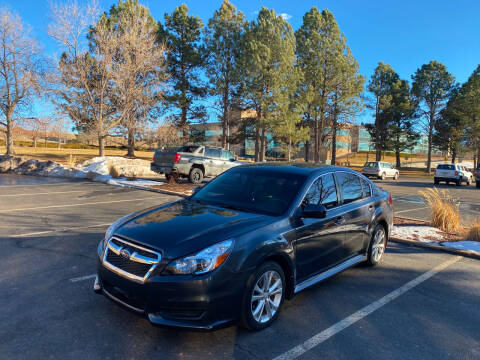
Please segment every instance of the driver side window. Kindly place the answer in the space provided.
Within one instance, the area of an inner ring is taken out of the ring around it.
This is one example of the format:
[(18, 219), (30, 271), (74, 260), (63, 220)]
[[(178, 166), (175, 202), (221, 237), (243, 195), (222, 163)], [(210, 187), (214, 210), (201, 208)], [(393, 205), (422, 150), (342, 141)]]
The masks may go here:
[(338, 205), (337, 191), (334, 179), (332, 173), (323, 175), (314, 182), (311, 186), (304, 200), (304, 204), (309, 204), (324, 205), (328, 209), (332, 208)]

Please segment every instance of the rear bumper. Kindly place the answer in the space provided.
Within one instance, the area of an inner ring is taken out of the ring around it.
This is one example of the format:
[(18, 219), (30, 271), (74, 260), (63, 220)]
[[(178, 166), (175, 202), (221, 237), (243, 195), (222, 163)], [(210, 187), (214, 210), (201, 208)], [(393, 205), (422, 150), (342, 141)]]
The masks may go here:
[(460, 179), (462, 181), (466, 181), (467, 179), (463, 177), (442, 177), (434, 176), (434, 180), (437, 181), (458, 181)]
[(151, 170), (154, 172), (161, 174), (168, 174), (173, 172), (174, 171), (174, 167), (165, 165), (159, 165), (153, 162), (151, 164)]
[(241, 303), (246, 282), (248, 277), (246, 273), (234, 273), (223, 267), (209, 274), (198, 276), (172, 276), (154, 275), (143, 284), (137, 283), (122, 277), (105, 268), (98, 258), (97, 292), (101, 293), (114, 302), (143, 317), (148, 318), (152, 324), (163, 326), (204, 330), (212, 330), (224, 327), (237, 322), (240, 317)]

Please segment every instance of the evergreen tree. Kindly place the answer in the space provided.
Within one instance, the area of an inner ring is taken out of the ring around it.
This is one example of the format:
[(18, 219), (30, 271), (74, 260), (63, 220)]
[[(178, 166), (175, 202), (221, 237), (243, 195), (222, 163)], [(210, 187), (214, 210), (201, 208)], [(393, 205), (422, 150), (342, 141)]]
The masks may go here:
[(417, 112), (419, 117), (424, 120), (424, 128), (428, 135), (428, 155), (426, 172), (430, 172), (431, 168), (431, 163), (434, 127), (440, 115), (441, 110), (445, 107), (454, 83), (454, 77), (449, 73), (444, 65), (436, 61), (430, 61), (430, 63), (422, 65), (415, 73), (412, 77), (413, 83), (412, 88), (412, 92), (415, 98), (417, 105)]
[(291, 26), (280, 16), (273, 11), (262, 7), (256, 21), (251, 22), (245, 35), (245, 40), (243, 48), (242, 63), (243, 74), (242, 94), (248, 106), (256, 111), (255, 130), (255, 161), (264, 161), (265, 155), (267, 132), (271, 131), (272, 125), (278, 117), (281, 109), (288, 109), (284, 102), (289, 102), (289, 96), (284, 95), (293, 93), (296, 89), (295, 76), (291, 76), (294, 72), (295, 40)]
[(205, 121), (206, 111), (204, 106), (197, 103), (207, 95), (206, 85), (201, 76), (205, 64), (206, 56), (205, 46), (202, 42), (202, 34), (203, 24), (200, 17), (189, 15), (187, 6), (183, 4), (174, 10), (172, 14), (165, 14), (165, 25), (159, 24), (159, 34), (158, 38), (160, 42), (165, 42), (168, 50), (167, 59), (167, 65), (170, 77), (171, 91), (165, 96), (168, 105), (180, 111), (178, 113), (174, 113), (172, 117), (177, 125), (183, 132), (184, 142), (188, 142), (189, 126), (192, 122), (198, 122)]
[(399, 80), (398, 74), (392, 69), (390, 65), (380, 62), (377, 66), (373, 74), (367, 87), (368, 91), (373, 95), (373, 98), (369, 105), (369, 108), (375, 110), (375, 119), (374, 124), (366, 124), (365, 126), (369, 133), (376, 150), (376, 162), (381, 160), (382, 151), (388, 150), (388, 142), (389, 138), (388, 133), (388, 129), (392, 118), (389, 112), (391, 105), (393, 84)]
[[(329, 135), (329, 104), (332, 104), (334, 97), (339, 95), (336, 90), (338, 85), (337, 70), (341, 68), (340, 64), (347, 49), (344, 37), (340, 31), (332, 13), (326, 9), (320, 12), (315, 6), (303, 16), (303, 25), (295, 32), (297, 47), (297, 63), (303, 74), (303, 81), (299, 88), (301, 98), (305, 103), (304, 123), (313, 129), (313, 141), (314, 161), (319, 163), (321, 146), (325, 149)], [(308, 160), (309, 143), (306, 143), (306, 160)]]
[(240, 59), (241, 43), (247, 24), (243, 13), (237, 10), (228, 0), (224, 0), (219, 10), (215, 11), (214, 15), (209, 21), (206, 33), (206, 45), (209, 53), (209, 57), (207, 67), (207, 72), (210, 82), (210, 94), (216, 98), (216, 108), (219, 112), (222, 125), (222, 135), (221, 139), (222, 147), (226, 148), (230, 142), (230, 128), (232, 125), (232, 110), (240, 107), (238, 94), (238, 90), (242, 73), (239, 65)]
[(399, 79), (393, 83), (391, 89), (391, 97), (390, 106), (386, 109), (385, 109), (389, 116), (388, 127), (387, 131), (388, 135), (387, 149), (395, 151), (396, 161), (396, 166), (401, 167), (400, 153), (416, 145), (420, 137), (414, 128), (414, 123), (412, 119), (413, 115), (413, 107), (410, 90), (410, 87), (407, 81)]

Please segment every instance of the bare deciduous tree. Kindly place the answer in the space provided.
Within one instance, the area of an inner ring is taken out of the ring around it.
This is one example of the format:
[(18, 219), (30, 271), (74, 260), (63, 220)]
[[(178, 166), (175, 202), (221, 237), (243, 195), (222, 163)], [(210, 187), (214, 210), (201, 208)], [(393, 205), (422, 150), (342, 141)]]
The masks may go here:
[[(49, 35), (58, 42), (64, 51), (59, 62), (57, 76), (53, 78), (55, 96), (54, 101), (58, 108), (69, 116), (75, 123), (79, 130), (93, 132), (97, 135), (99, 147), (99, 156), (104, 156), (104, 142), (109, 132), (120, 124), (125, 111), (118, 108), (118, 97), (114, 88), (115, 71), (113, 66), (118, 47), (118, 38), (106, 21), (101, 18), (95, 25), (95, 18), (100, 12), (95, 0), (82, 6), (75, 0), (61, 4), (51, 4), (52, 22), (49, 27)], [(85, 33), (89, 34), (90, 46), (89, 52), (82, 40)]]
[(13, 140), (13, 129), (15, 121), (14, 114), (26, 109), (31, 103), (33, 98), (40, 93), (42, 86), (41, 86), (44, 75), (44, 64), (39, 47), (35, 39), (31, 36), (29, 28), (23, 23), (21, 18), (7, 8), (0, 8), (0, 109), (4, 116), (4, 120), (0, 122), (6, 129), (6, 153), (10, 155), (14, 155)]
[(127, 129), (128, 145), (128, 151), (127, 156), (134, 156), (135, 144), (135, 139), (138, 134), (145, 126), (145, 122), (154, 118), (157, 111), (155, 111), (162, 100), (164, 85), (166, 80), (165, 45), (157, 42), (157, 24), (150, 15), (147, 8), (134, 2), (126, 2), (111, 9), (108, 19), (111, 25), (111, 30), (117, 37), (118, 51), (114, 66), (114, 84), (116, 92), (119, 97), (119, 106), (124, 114), (121, 124)]

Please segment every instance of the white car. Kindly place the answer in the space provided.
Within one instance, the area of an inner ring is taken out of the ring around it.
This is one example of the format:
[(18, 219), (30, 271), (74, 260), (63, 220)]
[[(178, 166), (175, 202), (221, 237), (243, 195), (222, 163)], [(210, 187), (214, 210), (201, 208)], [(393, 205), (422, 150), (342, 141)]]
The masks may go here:
[(396, 180), (399, 178), (399, 172), (392, 164), (385, 162), (376, 161), (374, 162), (366, 162), (362, 170), (362, 174), (367, 177), (375, 176), (380, 179), (385, 180), (388, 176)]
[(469, 186), (473, 181), (473, 174), (465, 167), (461, 165), (457, 164), (439, 164), (436, 169), (434, 175), (434, 184), (439, 184), (442, 180), (448, 184), (453, 181), (459, 187), (463, 181)]

